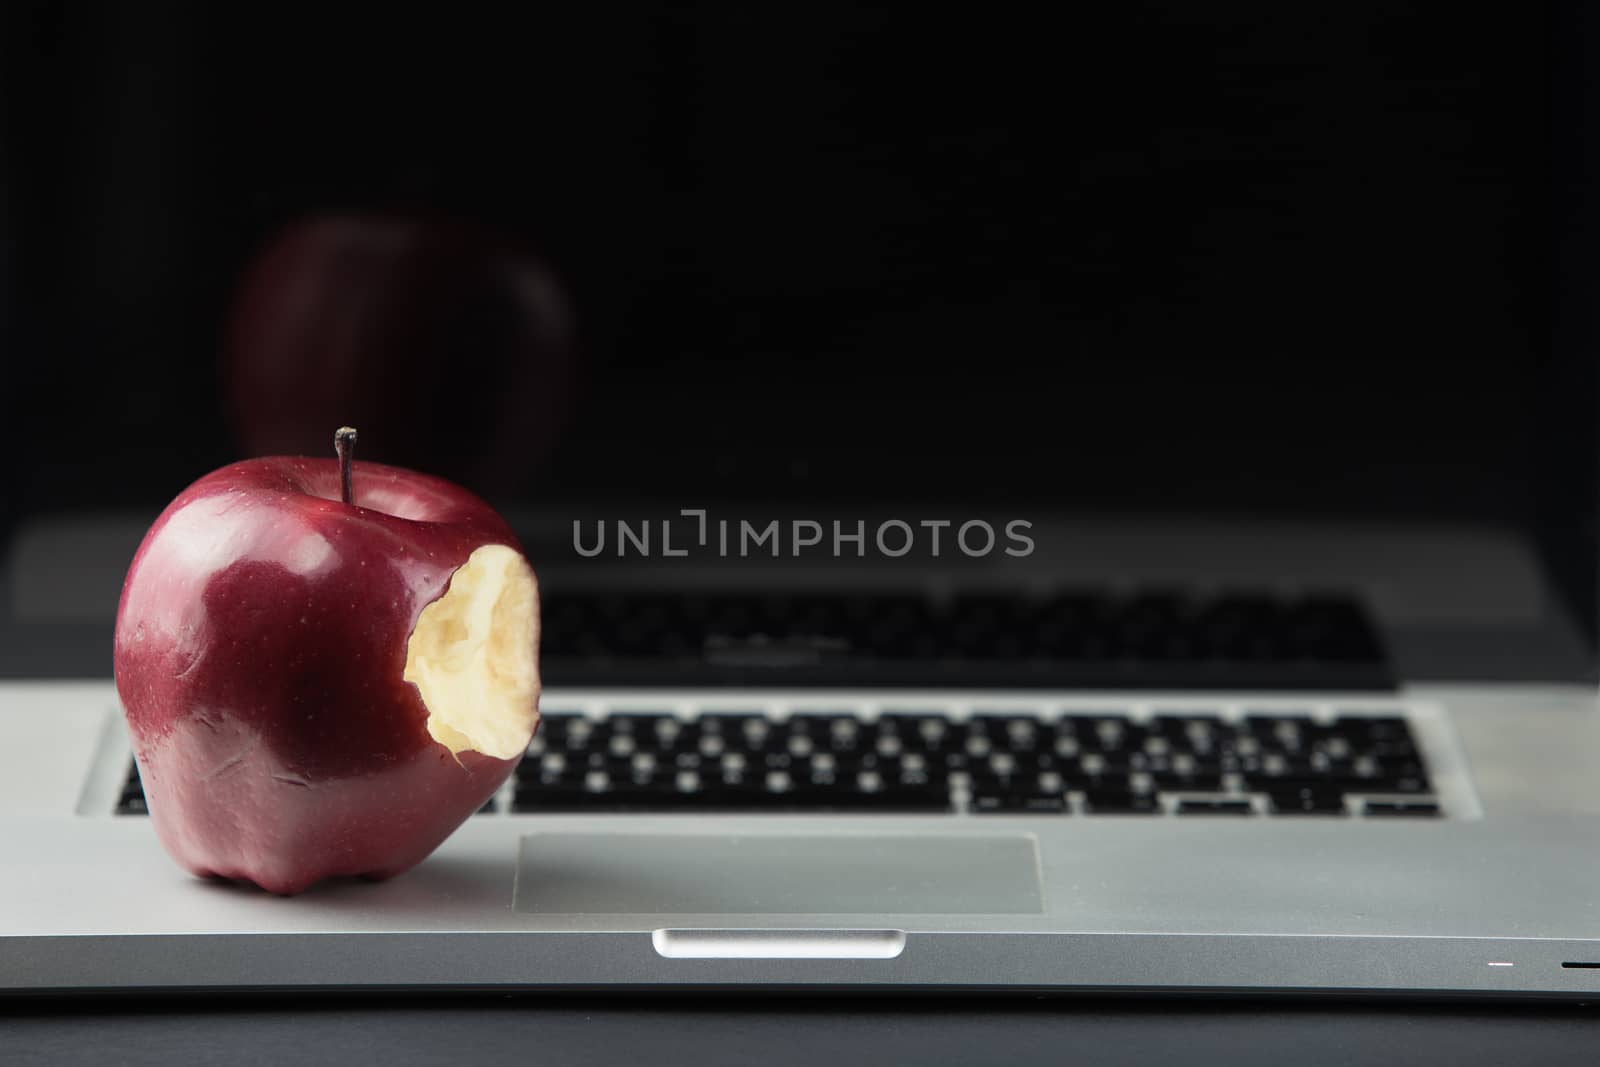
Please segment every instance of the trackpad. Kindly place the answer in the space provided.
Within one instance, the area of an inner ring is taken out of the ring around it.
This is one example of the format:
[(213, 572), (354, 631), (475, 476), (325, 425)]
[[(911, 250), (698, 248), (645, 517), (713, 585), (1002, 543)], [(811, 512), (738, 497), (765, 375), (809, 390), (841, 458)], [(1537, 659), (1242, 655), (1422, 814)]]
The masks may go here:
[(521, 838), (514, 903), (517, 911), (547, 914), (1038, 914), (1043, 910), (1036, 840), (1029, 834), (929, 835), (636, 834), (595, 832), (591, 833), (534, 833)]

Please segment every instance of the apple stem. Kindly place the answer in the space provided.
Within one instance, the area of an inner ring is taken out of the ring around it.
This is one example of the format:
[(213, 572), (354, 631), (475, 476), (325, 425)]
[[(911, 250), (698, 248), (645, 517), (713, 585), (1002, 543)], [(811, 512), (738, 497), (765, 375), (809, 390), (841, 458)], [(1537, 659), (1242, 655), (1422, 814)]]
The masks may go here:
[(358, 434), (355, 428), (343, 425), (335, 431), (334, 444), (340, 465), (341, 497), (344, 504), (354, 503), (353, 478), (353, 452)]

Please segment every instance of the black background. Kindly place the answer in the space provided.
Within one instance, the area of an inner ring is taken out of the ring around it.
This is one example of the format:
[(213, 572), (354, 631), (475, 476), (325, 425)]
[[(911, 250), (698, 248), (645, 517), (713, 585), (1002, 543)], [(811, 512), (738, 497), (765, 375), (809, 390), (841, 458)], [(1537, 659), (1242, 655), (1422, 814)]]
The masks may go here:
[[(326, 216), (468, 221), (548, 264), (577, 324), (573, 379), (554, 440), (499, 458), (493, 481), (445, 450), (368, 437), (362, 453), (456, 476), (504, 505), (586, 498), (777, 499), (801, 512), (814, 501), (915, 496), (957, 514), (1001, 502), (1092, 514), (1113, 510), (1484, 519), (1541, 528), (1542, 547), (1585, 618), (1592, 612), (1594, 431), (1583, 92), (1577, 70), (1590, 34), (1573, 5), (1148, 3), (970, 10), (812, 6), (780, 12), (729, 4), (537, 5), (508, 12), (200, 5), (9, 5), (4, 17), (5, 349), (5, 517), (109, 507), (155, 510), (196, 475), (251, 450), (224, 398), (228, 321), (250, 264), (286, 226)], [(422, 368), (372, 376), (419, 420), (463, 424), (500, 385), (459, 373), (459, 338), (423, 342)]]

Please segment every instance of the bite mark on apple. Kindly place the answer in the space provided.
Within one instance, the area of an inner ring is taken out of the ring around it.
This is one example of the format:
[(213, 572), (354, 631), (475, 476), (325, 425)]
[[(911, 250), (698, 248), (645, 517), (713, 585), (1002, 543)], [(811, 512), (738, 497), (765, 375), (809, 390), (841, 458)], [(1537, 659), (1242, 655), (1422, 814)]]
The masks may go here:
[(519, 553), (507, 545), (493, 544), (478, 547), (452, 575), (446, 592), (423, 609), (408, 641), (404, 679), (417, 687), (428, 714), (427, 729), (431, 737), (457, 757), (468, 749), (504, 761), (522, 756), (538, 722), (538, 595), (533, 571)]

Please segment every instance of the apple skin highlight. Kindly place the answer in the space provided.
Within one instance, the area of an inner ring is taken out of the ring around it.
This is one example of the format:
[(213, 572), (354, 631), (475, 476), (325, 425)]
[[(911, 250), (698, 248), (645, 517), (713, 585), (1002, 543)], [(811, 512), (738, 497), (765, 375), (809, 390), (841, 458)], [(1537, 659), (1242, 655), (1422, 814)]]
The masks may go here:
[[(453, 574), (486, 544), (521, 549), (506, 523), (478, 497), (441, 479), (378, 464), (354, 463), (355, 504), (341, 502), (339, 461), (281, 456), (236, 463), (203, 477), (172, 502), (148, 532), (130, 567), (119, 606), (114, 651), (116, 685), (125, 709), (155, 831), (172, 857), (194, 874), (249, 881), (273, 893), (294, 894), (325, 878), (344, 874), (386, 879), (419, 863), (499, 788), (518, 763), (468, 749), (455, 753), (429, 736), (429, 709), (417, 687), (404, 679), (409, 639), (424, 609), (445, 594)], [(530, 737), (537, 720), (537, 595), (533, 588), (532, 704), (521, 721)]]

